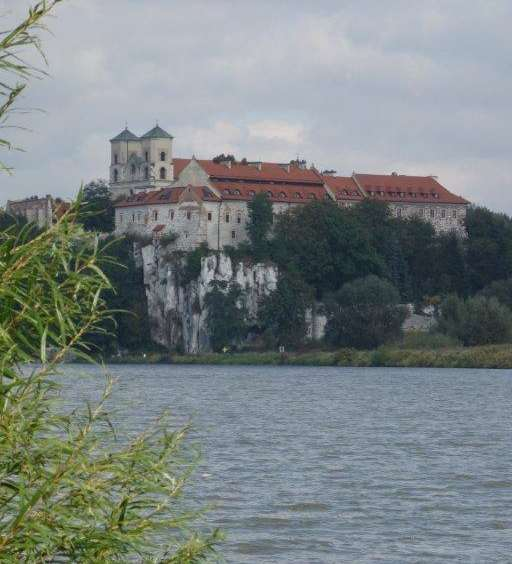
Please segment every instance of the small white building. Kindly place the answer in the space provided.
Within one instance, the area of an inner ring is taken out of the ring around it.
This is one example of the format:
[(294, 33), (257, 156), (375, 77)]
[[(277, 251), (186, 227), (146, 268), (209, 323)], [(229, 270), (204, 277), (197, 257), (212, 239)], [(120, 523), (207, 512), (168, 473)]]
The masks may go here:
[(294, 206), (320, 200), (332, 201), (343, 207), (351, 206), (367, 198), (387, 202), (395, 216), (404, 218), (418, 216), (432, 223), (438, 232), (455, 231), (464, 234), (464, 220), (469, 202), (447, 190), (432, 176), (381, 175), (353, 173), (349, 178), (320, 173), (314, 167), (308, 168), (301, 164), (257, 162), (215, 162), (211, 160), (173, 158), (173, 137), (158, 126), (139, 138), (126, 129), (111, 141), (111, 191), (116, 202), (115, 211), (116, 232), (158, 237), (170, 232), (177, 236), (176, 249), (189, 250), (205, 242), (210, 249), (219, 250), (228, 245), (235, 246), (247, 239), (248, 202), (258, 193), (265, 192), (273, 205), (274, 214), (278, 214)]

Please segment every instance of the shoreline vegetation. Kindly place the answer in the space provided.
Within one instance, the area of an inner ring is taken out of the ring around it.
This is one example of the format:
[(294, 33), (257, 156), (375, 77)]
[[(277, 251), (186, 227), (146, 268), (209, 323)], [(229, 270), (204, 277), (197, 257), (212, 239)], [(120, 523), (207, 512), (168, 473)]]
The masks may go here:
[(158, 352), (134, 353), (103, 359), (108, 364), (172, 364), (191, 365), (195, 364), (216, 365), (269, 365), (363, 367), (398, 367), (417, 368), (421, 367), (452, 368), (512, 369), (512, 344), (469, 347), (455, 347), (433, 350), (384, 347), (373, 350), (342, 349), (330, 351), (314, 351), (281, 353), (277, 352), (245, 352), (223, 353), (206, 353), (195, 355), (173, 354)]

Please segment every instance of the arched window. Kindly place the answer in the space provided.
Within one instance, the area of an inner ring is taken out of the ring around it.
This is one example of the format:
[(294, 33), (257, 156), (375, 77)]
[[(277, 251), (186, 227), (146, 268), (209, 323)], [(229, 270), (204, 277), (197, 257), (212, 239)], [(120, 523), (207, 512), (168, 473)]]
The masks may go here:
[(144, 170), (144, 177), (146, 180), (149, 179), (149, 168), (146, 166)]
[(241, 214), (239, 214), (241, 213), (237, 214), (237, 223), (240, 224), (241, 224), (242, 218)]
[(163, 167), (161, 167), (160, 170), (160, 179), (166, 179), (166, 169)]
[(134, 176), (135, 176), (136, 170), (135, 164), (134, 166), (132, 163), (131, 168), (131, 175)]
[(162, 151), (160, 154), (160, 159), (163, 163), (166, 159), (166, 153)]
[(116, 169), (114, 169), (114, 182), (118, 182), (119, 174), (118, 170)]

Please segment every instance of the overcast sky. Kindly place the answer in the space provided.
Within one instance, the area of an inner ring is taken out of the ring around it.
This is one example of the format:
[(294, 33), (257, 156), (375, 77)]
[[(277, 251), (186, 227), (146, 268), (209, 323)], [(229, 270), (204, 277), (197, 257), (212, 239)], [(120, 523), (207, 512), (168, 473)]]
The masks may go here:
[[(320, 168), (333, 168), (343, 175), (360, 172), (436, 175), (447, 188), (477, 203), (512, 214), (511, 158), (512, 78), (511, 0), (250, 0), (66, 0), (49, 23), (53, 34), (45, 38), (51, 78), (33, 83), (21, 105), (46, 110), (26, 117), (18, 116), (10, 123), (29, 126), (31, 131), (8, 132), (26, 152), (2, 152), (1, 157), (16, 168), (14, 177), (0, 176), (0, 205), (7, 199), (47, 193), (71, 199), (82, 181), (108, 176), (109, 139), (122, 130), (126, 120), (132, 132), (143, 135), (156, 121), (175, 136), (175, 156), (210, 158), (223, 151), (254, 160), (286, 161), (299, 155)], [(30, 3), (25, 0), (0, 0), (1, 29), (16, 21)]]

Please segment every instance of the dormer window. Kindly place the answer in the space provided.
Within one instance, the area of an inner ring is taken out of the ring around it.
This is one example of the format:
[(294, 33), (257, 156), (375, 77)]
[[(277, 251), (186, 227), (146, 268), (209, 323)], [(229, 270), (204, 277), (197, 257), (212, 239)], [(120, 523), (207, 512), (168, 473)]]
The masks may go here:
[(279, 196), (283, 199), (287, 197), (286, 196), (285, 192), (280, 192)]
[(160, 159), (163, 163), (166, 159), (166, 153), (162, 151), (160, 154)]
[(308, 199), (316, 199), (316, 197), (314, 193), (309, 193), (308, 195)]
[(240, 190), (236, 189), (234, 191), (233, 189), (233, 194), (236, 195), (240, 195)]
[(273, 196), (273, 195), (272, 191), (267, 191), (266, 193), (269, 198), (272, 198)]
[(255, 195), (255, 191), (253, 190), (251, 190), (248, 192), (249, 196), (253, 197)]
[(162, 168), (161, 166), (159, 175), (161, 180), (165, 180), (166, 178), (166, 170), (163, 166)]

